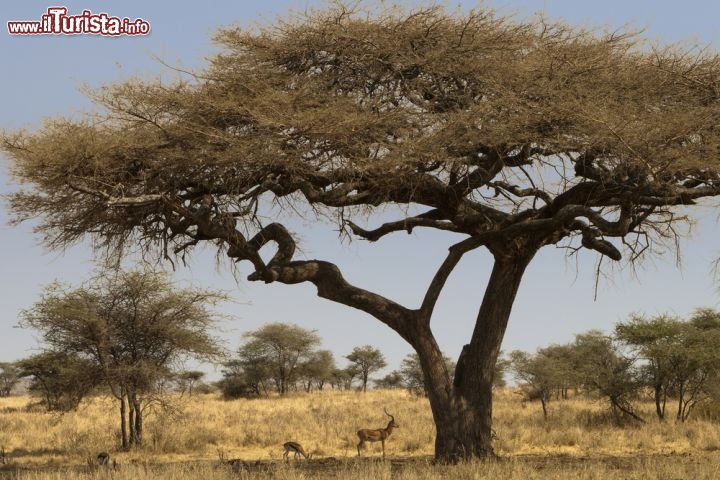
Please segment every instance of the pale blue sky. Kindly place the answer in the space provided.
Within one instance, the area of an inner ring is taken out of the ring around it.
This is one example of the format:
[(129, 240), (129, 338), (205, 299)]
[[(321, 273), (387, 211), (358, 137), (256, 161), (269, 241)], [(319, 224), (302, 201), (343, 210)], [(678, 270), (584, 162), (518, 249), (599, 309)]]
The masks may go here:
[[(216, 27), (236, 22), (243, 25), (271, 20), (291, 8), (298, 10), (320, 2), (267, 0), (262, 2), (219, 1), (198, 3), (182, 1), (164, 3), (143, 1), (72, 1), (48, 3), (32, 1), (0, 3), (0, 66), (0, 129), (38, 126), (43, 117), (70, 114), (89, 108), (89, 103), (78, 90), (84, 84), (95, 86), (133, 76), (149, 77), (174, 75), (151, 58), (156, 54), (169, 64), (198, 68), (213, 50), (210, 37)], [(515, 349), (533, 351), (538, 347), (571, 340), (574, 334), (593, 328), (608, 329), (634, 311), (652, 314), (669, 311), (683, 316), (700, 306), (718, 307), (717, 285), (712, 277), (711, 264), (720, 254), (715, 211), (707, 210), (696, 212), (701, 218), (692, 238), (683, 242), (683, 266), (679, 270), (672, 255), (659, 257), (638, 271), (636, 279), (626, 269), (601, 282), (597, 300), (593, 301), (594, 254), (566, 261), (563, 251), (546, 247), (531, 265), (520, 291), (503, 347), (507, 351)], [(384, 352), (393, 369), (411, 349), (391, 330), (364, 314), (317, 298), (311, 285), (291, 286), (236, 282), (226, 268), (216, 269), (211, 251), (176, 273), (177, 278), (229, 291), (237, 302), (224, 306), (224, 311), (237, 318), (223, 325), (223, 334), (232, 350), (239, 346), (241, 333), (271, 321), (291, 321), (318, 331), (339, 360), (357, 345), (374, 344)], [(396, 234), (373, 246), (359, 241), (340, 246), (332, 226), (322, 225), (302, 230), (305, 256), (336, 261), (352, 283), (382, 292), (408, 306), (416, 306), (451, 241), (447, 236), (418, 229), (414, 235)], [(0, 209), (0, 361), (10, 361), (30, 355), (37, 344), (31, 332), (15, 328), (19, 311), (33, 305), (42, 287), (56, 278), (79, 284), (93, 267), (91, 252), (82, 245), (65, 252), (46, 252), (32, 235), (30, 226), (8, 227), (4, 204)], [(541, 10), (550, 18), (614, 29), (626, 24), (646, 29), (646, 36), (666, 42), (688, 41), (720, 48), (720, 3), (706, 0), (666, 1), (497, 0), (484, 3), (505, 12), (525, 16)], [(484, 253), (468, 255), (450, 280), (432, 322), (443, 349), (454, 358), (470, 335), (491, 263)], [(38, 20), (48, 7), (61, 3), (74, 15), (85, 9), (133, 19), (140, 17), (151, 23), (151, 35), (141, 37), (57, 36), (9, 36), (4, 22), (18, 20)], [(13, 189), (6, 175), (6, 159), (1, 160), (0, 193)], [(460, 1), (448, 5), (476, 6), (478, 2)], [(249, 272), (245, 264), (242, 279)]]

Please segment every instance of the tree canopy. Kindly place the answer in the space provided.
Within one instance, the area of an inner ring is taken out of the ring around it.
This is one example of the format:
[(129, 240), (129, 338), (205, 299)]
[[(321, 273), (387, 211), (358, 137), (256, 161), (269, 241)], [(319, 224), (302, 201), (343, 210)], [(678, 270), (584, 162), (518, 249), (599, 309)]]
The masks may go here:
[[(286, 324), (277, 322), (267, 324), (257, 330), (245, 333), (247, 340), (238, 350), (238, 358), (236, 366), (240, 368), (248, 383), (258, 385), (270, 379), (274, 382), (279, 393), (283, 395), (287, 393), (291, 384), (297, 380), (298, 374), (309, 373), (303, 370), (303, 365), (310, 361), (318, 359), (318, 355), (326, 356), (327, 352), (321, 354), (317, 349), (321, 342), (320, 336), (314, 331), (308, 330), (296, 325)], [(232, 368), (227, 371), (229, 378), (237, 374), (237, 369)], [(256, 392), (260, 394), (259, 389), (255, 388)]]
[[(452, 15), (440, 7), (362, 11), (361, 7), (338, 4), (253, 29), (225, 28), (214, 37), (223, 50), (203, 69), (178, 82), (129, 80), (90, 92), (101, 112), (79, 120), (49, 119), (39, 131), (4, 133), (2, 146), (12, 160), (12, 174), (27, 187), (9, 196), (15, 220), (40, 219), (36, 227), (47, 245), (57, 249), (89, 237), (100, 251), (117, 256), (137, 247), (151, 258), (184, 259), (198, 244), (212, 243), (221, 255), (253, 265), (248, 281), (315, 284), (319, 296), (369, 313), (397, 332), (418, 352), (437, 428), (436, 456), (442, 460), (491, 455), (491, 391), (495, 361), (524, 271), (538, 250), (549, 244), (592, 250), (611, 260), (634, 260), (676, 241), (687, 210), (677, 208), (720, 194), (720, 56), (710, 51), (651, 46), (631, 31), (597, 33), (538, 18), (521, 23), (482, 9)], [(333, 219), (347, 236), (375, 242), (390, 234), (430, 228), (450, 232), (447, 254), (417, 305), (409, 307), (346, 281), (338, 267), (322, 259), (297, 259), (296, 237), (276, 214), (278, 208), (294, 215)], [(448, 277), (466, 252), (483, 247), (492, 254), (494, 263), (472, 336), (450, 375), (429, 324), (433, 310)], [(271, 241), (277, 249), (267, 260), (258, 252)], [(379, 211), (398, 216), (375, 226)]]
[(378, 349), (370, 345), (363, 345), (365, 346), (355, 347), (350, 354), (344, 357), (353, 364), (360, 373), (362, 384), (362, 390), (366, 392), (369, 375), (386, 367), (387, 365), (383, 353)]
[(697, 309), (687, 320), (663, 314), (648, 318), (641, 315), (634, 315), (626, 322), (618, 323), (615, 328), (615, 336), (621, 341), (632, 348), (640, 361), (639, 372), (641, 382), (653, 389), (657, 416), (661, 420), (665, 418), (667, 399), (673, 397), (677, 399), (676, 419), (684, 422), (697, 403), (711, 396), (717, 396), (716, 392), (720, 368), (720, 354), (718, 350), (720, 343), (720, 312), (707, 308)]
[(21, 374), (17, 364), (10, 362), (0, 362), (0, 397), (5, 397), (10, 395), (13, 389), (21, 379)]
[(45, 408), (49, 411), (59, 411), (63, 412), (75, 409), (88, 394), (102, 382), (102, 373), (98, 365), (92, 361), (76, 353), (49, 350), (18, 361), (17, 365), (22, 376), (31, 378), (29, 390), (42, 396)]
[[(103, 271), (83, 286), (74, 288), (58, 283), (48, 286), (40, 300), (31, 308), (23, 312), (22, 326), (34, 329), (40, 333), (46, 352), (20, 363), (22, 369), (32, 375), (45, 391), (52, 391), (48, 386), (67, 384), (69, 378), (83, 378), (73, 383), (90, 387), (70, 391), (74, 406), (91, 387), (103, 383), (120, 402), (122, 447), (141, 442), (143, 405), (148, 396), (152, 394), (161, 380), (172, 379), (184, 360), (191, 358), (216, 361), (223, 356), (221, 341), (211, 335), (210, 330), (219, 317), (211, 308), (227, 297), (221, 292), (191, 288), (180, 288), (172, 283), (166, 275), (147, 271), (111, 272)], [(71, 360), (58, 360), (66, 357)]]
[[(225, 49), (189, 80), (174, 83), (127, 81), (90, 93), (105, 112), (99, 118), (49, 120), (39, 132), (5, 133), (3, 146), (14, 161), (12, 173), (34, 188), (11, 196), (11, 207), (19, 219), (39, 217), (49, 245), (62, 246), (92, 235), (102, 247), (160, 246), (167, 254), (181, 254), (202, 240), (213, 240), (233, 258), (253, 262), (258, 280), (312, 280), (329, 273), (302, 262), (291, 266), (293, 239), (278, 224), (267, 224), (258, 216), (262, 198), (300, 197), (317, 209), (341, 209), (340, 220), (358, 236), (374, 241), (391, 232), (427, 227), (456, 231), (474, 239), (462, 247), (490, 246), (531, 230), (542, 242), (555, 243), (562, 238), (581, 237), (582, 245), (616, 258), (621, 253), (599, 237), (623, 238), (635, 232), (663, 234), (669, 207), (717, 194), (718, 56), (666, 48), (645, 48), (641, 38), (626, 31), (602, 35), (542, 21), (522, 25), (480, 10), (459, 18), (435, 7), (403, 15), (358, 16), (343, 7), (289, 19), (261, 30), (223, 29), (214, 38)], [(419, 214), (368, 231), (350, 222), (356, 206), (373, 207), (388, 203), (421, 205)], [(270, 266), (255, 255), (268, 240), (282, 243)]]

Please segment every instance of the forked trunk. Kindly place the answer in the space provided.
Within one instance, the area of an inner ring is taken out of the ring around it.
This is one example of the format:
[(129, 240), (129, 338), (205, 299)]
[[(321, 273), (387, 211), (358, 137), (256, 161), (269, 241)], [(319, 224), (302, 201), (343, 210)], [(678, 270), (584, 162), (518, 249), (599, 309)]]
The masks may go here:
[(425, 373), (426, 384), (437, 431), (435, 450), (436, 462), (451, 463), (473, 458), (482, 458), (494, 456), (492, 445), (492, 390), (494, 369), (513, 304), (525, 269), (533, 255), (502, 257), (496, 259), (483, 300), (470, 344), (464, 346), (458, 361), (452, 385), (439, 374), (437, 363), (443, 357), (437, 352), (432, 352), (421, 344), (418, 350)]

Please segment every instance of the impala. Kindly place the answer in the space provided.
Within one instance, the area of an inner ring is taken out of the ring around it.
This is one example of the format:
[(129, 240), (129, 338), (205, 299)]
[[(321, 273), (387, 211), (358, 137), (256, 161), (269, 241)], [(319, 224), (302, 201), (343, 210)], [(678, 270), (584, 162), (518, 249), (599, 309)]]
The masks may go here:
[(287, 462), (288, 456), (290, 452), (294, 452), (294, 457), (296, 460), (300, 454), (307, 459), (311, 459), (311, 454), (306, 453), (302, 446), (296, 442), (290, 441), (284, 443), (283, 446), (284, 450), (283, 457)]
[(380, 441), (382, 445), (382, 450), (383, 458), (385, 458), (385, 452), (384, 447), (385, 441), (391, 434), (394, 428), (399, 428), (399, 425), (395, 421), (393, 416), (391, 415), (384, 409), (385, 414), (391, 418), (385, 429), (364, 429), (358, 430), (357, 434), (360, 440), (357, 446), (358, 456), (361, 456), (361, 448), (364, 446), (365, 442), (375, 442)]

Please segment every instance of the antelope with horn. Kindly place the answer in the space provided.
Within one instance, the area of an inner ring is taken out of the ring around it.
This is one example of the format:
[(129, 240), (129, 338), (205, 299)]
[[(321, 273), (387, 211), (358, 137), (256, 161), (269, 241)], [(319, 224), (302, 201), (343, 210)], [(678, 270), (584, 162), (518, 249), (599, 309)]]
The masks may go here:
[(384, 448), (385, 440), (388, 439), (394, 429), (399, 427), (392, 415), (388, 413), (384, 408), (384, 412), (390, 419), (385, 429), (364, 429), (358, 430), (357, 434), (360, 441), (357, 446), (358, 456), (361, 456), (361, 448), (364, 446), (365, 442), (374, 442), (381, 441), (382, 449), (383, 458), (385, 458), (385, 452)]
[(310, 459), (312, 454), (306, 453), (302, 446), (298, 443), (293, 441), (288, 441), (283, 444), (284, 452), (283, 457), (287, 462), (289, 453), (294, 452), (294, 458), (297, 459), (300, 455), (306, 458), (306, 459)]

